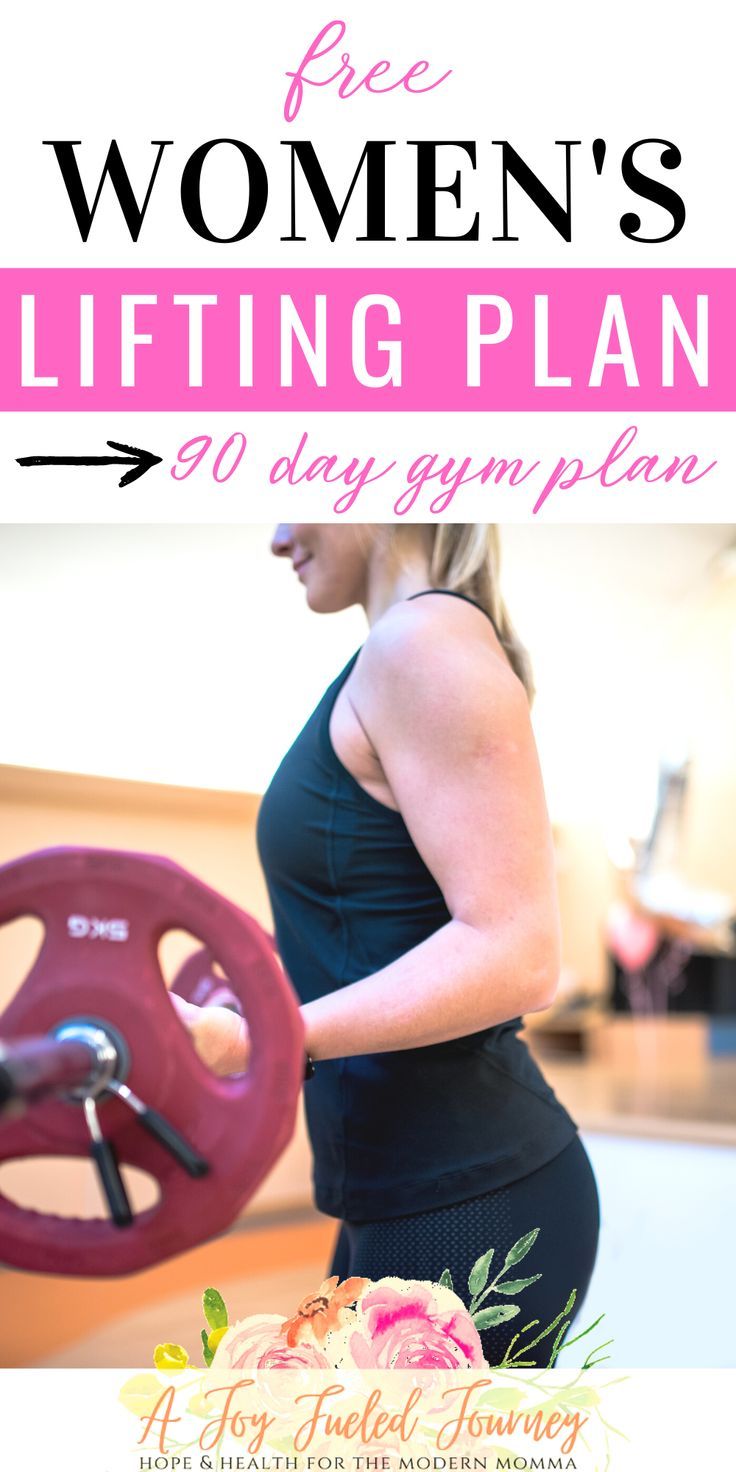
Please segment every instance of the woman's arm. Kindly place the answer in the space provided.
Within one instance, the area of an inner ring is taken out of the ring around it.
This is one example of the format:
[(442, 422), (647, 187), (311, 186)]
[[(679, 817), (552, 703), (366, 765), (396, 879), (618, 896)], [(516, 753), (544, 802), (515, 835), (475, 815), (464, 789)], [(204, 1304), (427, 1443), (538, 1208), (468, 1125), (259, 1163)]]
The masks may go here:
[(376, 626), (364, 648), (351, 685), (354, 712), (379, 759), (394, 800), (418, 850), (439, 885), (452, 918), (449, 923), (380, 972), (303, 1006), (308, 1051), (315, 1059), (420, 1046), (454, 1038), (550, 1005), (559, 975), (559, 932), (552, 842), (526, 693), (474, 609), (437, 599), (415, 604), (399, 604)]
[[(349, 684), (352, 709), (377, 757), (392, 796), (421, 855), (442, 890), (452, 920), (384, 969), (301, 1007), (307, 1052), (316, 1060), (421, 1046), (452, 1039), (550, 1005), (559, 974), (559, 933), (552, 842), (526, 694), (475, 611), (462, 604), (448, 616), (447, 599), (395, 605), (370, 634)], [(199, 1051), (219, 1072), (243, 1065), (248, 1040), (233, 1015), (212, 1008), (189, 1021)]]

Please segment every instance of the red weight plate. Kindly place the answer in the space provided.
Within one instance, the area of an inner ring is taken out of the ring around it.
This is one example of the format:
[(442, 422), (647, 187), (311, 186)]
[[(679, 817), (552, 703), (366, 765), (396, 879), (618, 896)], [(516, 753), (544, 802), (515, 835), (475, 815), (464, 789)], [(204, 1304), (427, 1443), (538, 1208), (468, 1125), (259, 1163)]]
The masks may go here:
[[(157, 1141), (148, 1136), (122, 1101), (108, 1097), (98, 1104), (103, 1134), (115, 1144), (119, 1160), (155, 1176), (162, 1194), (158, 1203), (122, 1230), (108, 1221), (57, 1218), (22, 1209), (0, 1194), (0, 1261), (28, 1270), (85, 1276), (116, 1276), (140, 1270), (225, 1231), (254, 1193), (291, 1137), (303, 1075), (303, 1028), (295, 995), (274, 957), (271, 939), (252, 918), (178, 866), (162, 858), (103, 850), (64, 848), (32, 854), (0, 868), (0, 925), (27, 913), (39, 917), (46, 929), (43, 947), (27, 979), (0, 1020), (2, 1042), (49, 1031), (69, 1018), (89, 1017), (121, 1034), (132, 1059), (126, 1082), (149, 1106), (164, 1115), (211, 1165), (208, 1176), (193, 1180)], [(200, 1060), (168, 996), (158, 962), (158, 942), (169, 929), (184, 929), (200, 939), (222, 967), (248, 1021), (252, 1047), (248, 1073), (234, 1078), (216, 1078)], [(0, 1122), (0, 1161), (40, 1154), (88, 1155), (89, 1141), (80, 1106), (58, 1097), (33, 1106), (20, 1121)]]
[(202, 948), (190, 956), (182, 965), (169, 990), (196, 1006), (225, 1006), (240, 1011), (239, 1004), (227, 980), (217, 975), (215, 958), (207, 948)]

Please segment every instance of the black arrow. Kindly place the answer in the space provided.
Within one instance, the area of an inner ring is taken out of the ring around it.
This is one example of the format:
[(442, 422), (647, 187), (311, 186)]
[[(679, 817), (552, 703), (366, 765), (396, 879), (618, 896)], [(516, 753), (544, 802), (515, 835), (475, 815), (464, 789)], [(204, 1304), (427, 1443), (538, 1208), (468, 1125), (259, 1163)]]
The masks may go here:
[(124, 453), (111, 456), (30, 456), (17, 459), (17, 463), (23, 467), (54, 465), (91, 466), (118, 464), (127, 464), (134, 467), (123, 475), (119, 482), (120, 489), (131, 484), (143, 475), (153, 466), (160, 463), (162, 458), (149, 452), (112, 441), (107, 441), (108, 447)]

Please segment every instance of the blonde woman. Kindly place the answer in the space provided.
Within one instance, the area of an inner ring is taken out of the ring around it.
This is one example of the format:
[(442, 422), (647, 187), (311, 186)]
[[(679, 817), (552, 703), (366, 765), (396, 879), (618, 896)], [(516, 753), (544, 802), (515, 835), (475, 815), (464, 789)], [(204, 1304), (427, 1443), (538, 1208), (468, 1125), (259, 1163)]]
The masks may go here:
[[(278, 526), (271, 550), (291, 562), (311, 609), (325, 614), (362, 603), (370, 627), (366, 640), (325, 694), (276, 773), (262, 803), (257, 834), (282, 961), (301, 999), (307, 1051), (315, 1069), (305, 1088), (317, 1207), (341, 1221), (331, 1272), (375, 1278), (392, 1275), (435, 1282), (447, 1267), (462, 1294), (474, 1260), (493, 1245), (497, 1266), (516, 1240), (538, 1226), (540, 1234), (520, 1273), (537, 1279), (523, 1291), (523, 1319), (547, 1323), (576, 1288), (578, 1309), (594, 1267), (599, 1227), (598, 1190), (575, 1124), (549, 1088), (519, 1035), (522, 1014), (548, 1008), (558, 983), (559, 941), (552, 843), (530, 717), (530, 667), (499, 595), (497, 530), (479, 525), (385, 527), (303, 524)], [(210, 1065), (224, 1072), (243, 1065), (248, 1050), (245, 1028), (221, 1009), (187, 1009), (196, 1044)], [(486, 1330), (483, 1350), (493, 1363), (514, 1325)]]

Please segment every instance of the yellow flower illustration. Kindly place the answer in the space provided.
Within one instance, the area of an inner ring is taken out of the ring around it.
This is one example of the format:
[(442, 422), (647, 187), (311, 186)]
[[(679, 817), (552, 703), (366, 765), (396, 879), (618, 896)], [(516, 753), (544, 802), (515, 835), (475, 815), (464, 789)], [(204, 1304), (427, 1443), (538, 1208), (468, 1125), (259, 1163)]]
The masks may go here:
[(189, 1357), (187, 1352), (180, 1344), (164, 1343), (156, 1346), (153, 1357), (156, 1369), (170, 1375), (183, 1371), (189, 1363)]
[(136, 1416), (147, 1416), (151, 1414), (165, 1388), (164, 1383), (155, 1375), (149, 1373), (134, 1376), (125, 1382), (119, 1393), (119, 1399), (123, 1406)]

